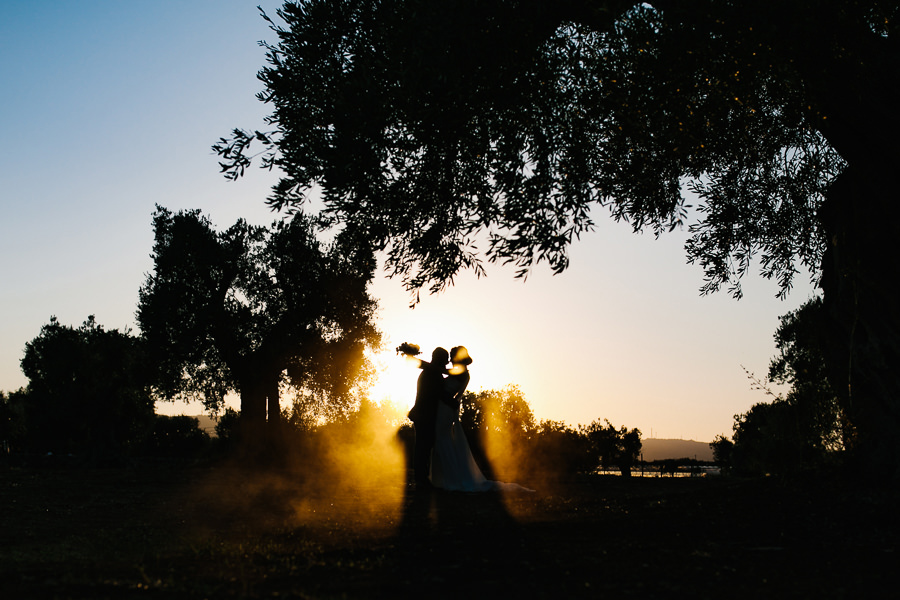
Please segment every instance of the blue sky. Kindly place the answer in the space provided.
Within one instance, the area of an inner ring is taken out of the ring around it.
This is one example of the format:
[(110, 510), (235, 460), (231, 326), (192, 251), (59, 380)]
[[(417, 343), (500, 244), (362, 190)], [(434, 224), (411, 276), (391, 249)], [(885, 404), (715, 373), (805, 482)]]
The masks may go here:
[[(234, 127), (260, 128), (267, 108), (254, 97), (261, 87), (255, 76), (265, 59), (257, 40), (274, 38), (257, 12), (258, 3), (272, 15), (279, 2), (225, 0), (34, 1), (6, 0), (0, 6), (0, 298), (0, 390), (10, 391), (27, 383), (18, 366), (25, 345), (54, 314), (64, 324), (78, 325), (92, 313), (107, 328), (133, 328), (138, 289), (151, 267), (151, 214), (156, 203), (172, 209), (201, 208), (219, 227), (226, 227), (240, 217), (263, 224), (276, 219), (262, 204), (274, 176), (254, 169), (237, 184), (223, 180), (209, 146)], [(406, 340), (426, 346), (466, 344), (473, 356), (471, 390), (519, 384), (539, 419), (563, 420), (573, 425), (599, 418), (642, 430), (645, 436), (710, 440), (718, 433), (730, 433), (734, 415), (767, 398), (751, 388), (741, 365), (762, 377), (774, 352), (772, 337), (781, 315), (800, 306), (814, 291), (803, 279), (785, 302), (775, 298), (777, 286), (754, 275), (745, 280), (746, 298), (737, 302), (724, 293), (700, 298), (701, 270), (684, 262), (684, 231), (654, 239), (597, 214), (598, 231), (573, 246), (570, 270), (557, 277), (541, 266), (523, 284), (507, 269), (489, 267), (487, 280), (464, 275), (446, 294), (427, 298), (412, 312), (400, 282), (380, 277), (373, 289), (382, 302), (381, 325), (390, 346)], [(378, 390), (400, 404), (412, 399), (415, 374), (388, 353), (378, 359), (386, 381)], [(165, 411), (196, 413), (196, 407), (166, 406)]]

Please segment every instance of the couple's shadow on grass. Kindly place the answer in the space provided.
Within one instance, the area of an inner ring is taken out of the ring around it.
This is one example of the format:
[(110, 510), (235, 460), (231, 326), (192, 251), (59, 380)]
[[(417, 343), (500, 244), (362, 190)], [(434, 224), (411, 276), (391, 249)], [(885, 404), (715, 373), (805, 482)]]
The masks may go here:
[(441, 490), (427, 491), (409, 491), (403, 501), (403, 511), (400, 532), (411, 534), (457, 527), (463, 523), (489, 519), (495, 522), (514, 522), (504, 505), (500, 492), (449, 492)]
[(451, 534), (477, 538), (483, 534), (484, 527), (497, 528), (515, 528), (517, 523), (505, 505), (502, 491), (463, 492), (449, 491), (435, 488), (421, 489), (408, 484), (404, 488), (403, 496), (401, 501), (402, 509), (398, 535), (402, 539), (425, 537), (436, 535)]

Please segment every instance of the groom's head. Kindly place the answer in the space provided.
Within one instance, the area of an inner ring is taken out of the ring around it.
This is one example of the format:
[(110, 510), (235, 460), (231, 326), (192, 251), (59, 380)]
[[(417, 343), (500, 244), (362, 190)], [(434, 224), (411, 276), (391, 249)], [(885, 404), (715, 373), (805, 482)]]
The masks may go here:
[(447, 350), (441, 347), (434, 348), (432, 355), (432, 364), (439, 366), (445, 366), (449, 361), (449, 354)]

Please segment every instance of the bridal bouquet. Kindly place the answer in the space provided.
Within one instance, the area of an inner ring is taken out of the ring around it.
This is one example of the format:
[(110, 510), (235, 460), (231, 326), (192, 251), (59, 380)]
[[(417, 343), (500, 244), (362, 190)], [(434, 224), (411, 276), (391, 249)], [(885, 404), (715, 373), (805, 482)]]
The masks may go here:
[(396, 352), (399, 354), (403, 354), (409, 356), (415, 356), (421, 353), (420, 347), (418, 345), (405, 342), (396, 348)]

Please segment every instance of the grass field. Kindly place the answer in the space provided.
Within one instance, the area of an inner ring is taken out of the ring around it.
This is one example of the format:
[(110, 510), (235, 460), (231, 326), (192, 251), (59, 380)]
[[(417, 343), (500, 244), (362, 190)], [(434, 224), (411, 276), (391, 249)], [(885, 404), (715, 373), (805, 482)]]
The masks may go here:
[(570, 597), (821, 598), (891, 597), (899, 582), (897, 493), (880, 490), (852, 490), (834, 483), (714, 478), (631, 478), (596, 476), (551, 483), (536, 481), (536, 493), (503, 496), (495, 494), (415, 493), (403, 483), (354, 486), (352, 482), (320, 481), (327, 476), (221, 466), (194, 468), (159, 464), (130, 469), (6, 468), (0, 472), (0, 598), (359, 598), (382, 597), (566, 598)]

